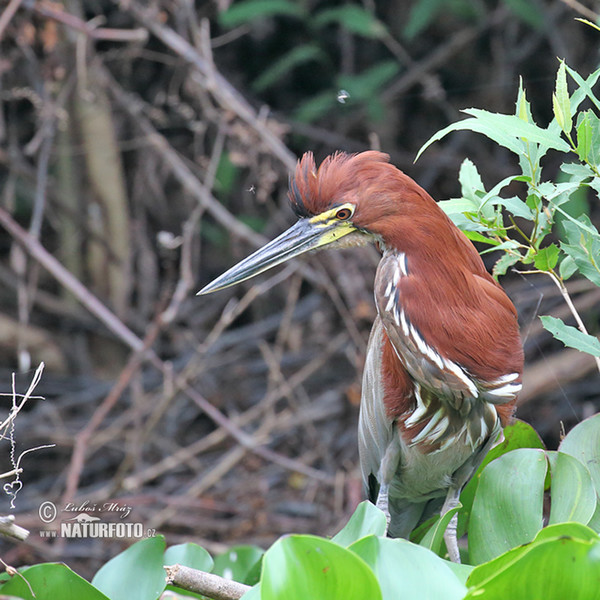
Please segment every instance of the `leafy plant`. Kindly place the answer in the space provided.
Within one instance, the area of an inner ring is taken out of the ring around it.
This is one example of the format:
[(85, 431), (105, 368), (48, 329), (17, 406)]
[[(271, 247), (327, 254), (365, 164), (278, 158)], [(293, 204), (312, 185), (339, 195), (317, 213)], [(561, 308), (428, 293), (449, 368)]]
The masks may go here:
[[(557, 74), (555, 91), (552, 98), (554, 118), (545, 129), (535, 124), (524, 87), (520, 85), (514, 115), (499, 114), (477, 109), (464, 110), (469, 118), (452, 124), (435, 134), (419, 151), (417, 158), (434, 142), (455, 131), (464, 130), (482, 133), (517, 156), (520, 171), (502, 180), (489, 191), (485, 189), (476, 167), (468, 158), (463, 162), (459, 176), (463, 197), (440, 202), (441, 206), (470, 239), (490, 246), (485, 252), (501, 249), (502, 255), (493, 269), (496, 276), (502, 275), (512, 266), (524, 267), (521, 273), (541, 273), (550, 277), (559, 288), (579, 328), (564, 324), (560, 319), (542, 316), (542, 325), (564, 344), (595, 356), (600, 370), (600, 341), (589, 333), (571, 301), (565, 282), (577, 272), (596, 286), (600, 286), (600, 234), (586, 214), (574, 215), (568, 210), (569, 200), (576, 193), (593, 193), (597, 201), (600, 188), (600, 102), (592, 91), (600, 76), (600, 69), (585, 79), (561, 61)], [(542, 161), (551, 150), (567, 155), (560, 168), (562, 181), (543, 180), (542, 175)], [(568, 90), (567, 74), (576, 83), (576, 89), (571, 95)], [(594, 107), (584, 110), (579, 109), (585, 99)], [(517, 187), (522, 190), (518, 196), (506, 192)]]

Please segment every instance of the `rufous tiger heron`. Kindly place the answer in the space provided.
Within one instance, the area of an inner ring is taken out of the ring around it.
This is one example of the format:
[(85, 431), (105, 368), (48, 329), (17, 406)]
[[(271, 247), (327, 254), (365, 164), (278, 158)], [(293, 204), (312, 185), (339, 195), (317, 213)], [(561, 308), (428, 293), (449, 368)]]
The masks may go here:
[[(523, 355), (515, 307), (498, 283), (489, 275), (476, 249), (424, 189), (390, 163), (387, 155), (372, 150), (354, 155), (339, 153), (327, 157), (317, 169), (312, 153), (306, 153), (299, 162), (289, 187), (290, 204), (299, 219), (291, 228), (203, 288), (198, 294), (213, 292), (245, 280), (310, 250), (377, 243), (382, 255), (373, 285), (377, 315), (370, 337), (364, 370), (358, 434), (361, 470), (367, 495), (387, 514), (389, 536), (407, 537), (415, 526), (441, 507), (442, 514), (456, 506), (461, 491), (511, 418), (521, 385)], [(450, 558), (459, 562), (455, 514), (444, 535)]]

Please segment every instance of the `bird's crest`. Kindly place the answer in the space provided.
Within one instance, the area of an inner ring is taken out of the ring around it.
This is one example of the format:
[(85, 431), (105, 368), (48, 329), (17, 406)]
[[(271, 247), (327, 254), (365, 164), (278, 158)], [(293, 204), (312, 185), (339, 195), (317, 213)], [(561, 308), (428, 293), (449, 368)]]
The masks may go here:
[(367, 151), (359, 154), (349, 154), (342, 152), (338, 152), (325, 158), (318, 169), (312, 152), (305, 153), (297, 165), (294, 176), (290, 176), (289, 189), (289, 199), (295, 214), (299, 217), (309, 217), (323, 212), (340, 200), (344, 193), (356, 187), (358, 178), (376, 164), (389, 164), (389, 155), (375, 151)]

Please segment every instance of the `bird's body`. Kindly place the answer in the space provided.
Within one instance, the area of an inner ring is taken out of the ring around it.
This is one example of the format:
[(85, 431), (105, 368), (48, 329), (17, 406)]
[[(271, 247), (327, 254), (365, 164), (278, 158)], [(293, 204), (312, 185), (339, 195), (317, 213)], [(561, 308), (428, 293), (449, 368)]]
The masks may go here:
[[(523, 358), (515, 308), (498, 283), (488, 274), (476, 249), (420, 186), (388, 162), (386, 154), (366, 152), (356, 155), (336, 154), (326, 158), (318, 170), (311, 154), (304, 154), (290, 183), (290, 202), (300, 221), (281, 236), (203, 289), (203, 293), (233, 284), (303, 252), (325, 246), (345, 246), (376, 242), (382, 251), (374, 288), (378, 316), (371, 332), (365, 364), (359, 426), (359, 447), (362, 476), (370, 498), (388, 514), (390, 535), (404, 537), (445, 498), (444, 511), (456, 505), (461, 490), (512, 414), (521, 383)], [(447, 540), (451, 557), (458, 560), (458, 550), (450, 535)]]

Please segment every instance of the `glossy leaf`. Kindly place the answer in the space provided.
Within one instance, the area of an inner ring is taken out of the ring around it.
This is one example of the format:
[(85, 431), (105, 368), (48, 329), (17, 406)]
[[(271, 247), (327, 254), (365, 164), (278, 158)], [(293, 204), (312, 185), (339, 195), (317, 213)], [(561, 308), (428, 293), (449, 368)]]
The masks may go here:
[(417, 600), (442, 598), (445, 600), (462, 599), (467, 589), (450, 568), (446, 562), (427, 549), (402, 539), (378, 538), (374, 536), (369, 536), (358, 541), (349, 548), (363, 559), (371, 568), (377, 577), (384, 600)]
[(164, 554), (164, 565), (169, 565), (180, 564), (192, 568), (208, 572), (212, 571), (213, 567), (213, 560), (209, 553), (202, 547), (193, 543), (185, 543), (169, 547)]
[(369, 501), (363, 501), (359, 505), (343, 529), (332, 538), (332, 541), (342, 546), (346, 547), (365, 536), (369, 535), (384, 536), (386, 531), (387, 524), (385, 515), (382, 511)]
[(325, 598), (329, 600), (378, 600), (382, 598), (381, 591), (373, 572), (365, 562), (356, 554), (331, 541), (319, 537), (306, 535), (292, 535), (280, 539), (265, 553), (261, 583), (261, 600), (306, 600), (310, 598)]
[(491, 462), (497, 458), (513, 450), (520, 448), (537, 448), (544, 449), (544, 445), (536, 431), (528, 424), (519, 420), (515, 420), (515, 422), (504, 429), (503, 434), (503, 440), (495, 446), (489, 451), (474, 475), (469, 481), (463, 490), (460, 497), (460, 501), (463, 506), (459, 513), (459, 532), (464, 532), (472, 507), (476, 489), (483, 469)]
[(165, 550), (165, 541), (163, 536), (157, 536), (139, 541), (103, 565), (93, 578), (92, 583), (96, 587), (112, 600), (156, 600), (166, 587), (163, 558)]
[(559, 447), (559, 451), (570, 455), (578, 459), (589, 471), (598, 497), (600, 500), (600, 414), (596, 414), (580, 423), (573, 428), (562, 441)]
[(25, 600), (108, 600), (107, 596), (64, 564), (50, 563), (44, 563), (20, 570), (20, 575), (16, 575), (0, 587), (0, 594), (2, 598), (9, 597), (21, 598)]
[(502, 600), (530, 600), (534, 598), (542, 598), (546, 600), (600, 600), (600, 539), (588, 529), (578, 524), (570, 523), (552, 526), (542, 530), (532, 543), (510, 551), (492, 561), (474, 569), (468, 580), (469, 592), (465, 599)]
[(473, 504), (469, 526), (469, 553), (472, 565), (487, 561), (516, 546), (531, 541), (542, 527), (542, 518), (544, 487), (547, 468), (545, 453), (538, 449), (517, 449), (496, 459), (485, 468), (480, 477)]
[(547, 457), (550, 465), (551, 475), (551, 506), (549, 520), (549, 524), (553, 524), (565, 522), (578, 522), (584, 524), (588, 524), (596, 509), (596, 493), (588, 469), (577, 459), (567, 454), (560, 452), (548, 452)]
[(251, 545), (239, 545), (231, 548), (227, 551), (215, 557), (214, 564), (213, 573), (242, 583), (252, 584), (256, 581), (249, 582), (248, 578), (250, 573), (254, 571), (254, 568), (263, 556), (264, 552), (261, 548)]
[(592, 355), (600, 357), (600, 341), (594, 336), (584, 333), (572, 326), (567, 325), (557, 318), (550, 316), (540, 316), (544, 328), (550, 332), (554, 337), (561, 341), (564, 345)]

